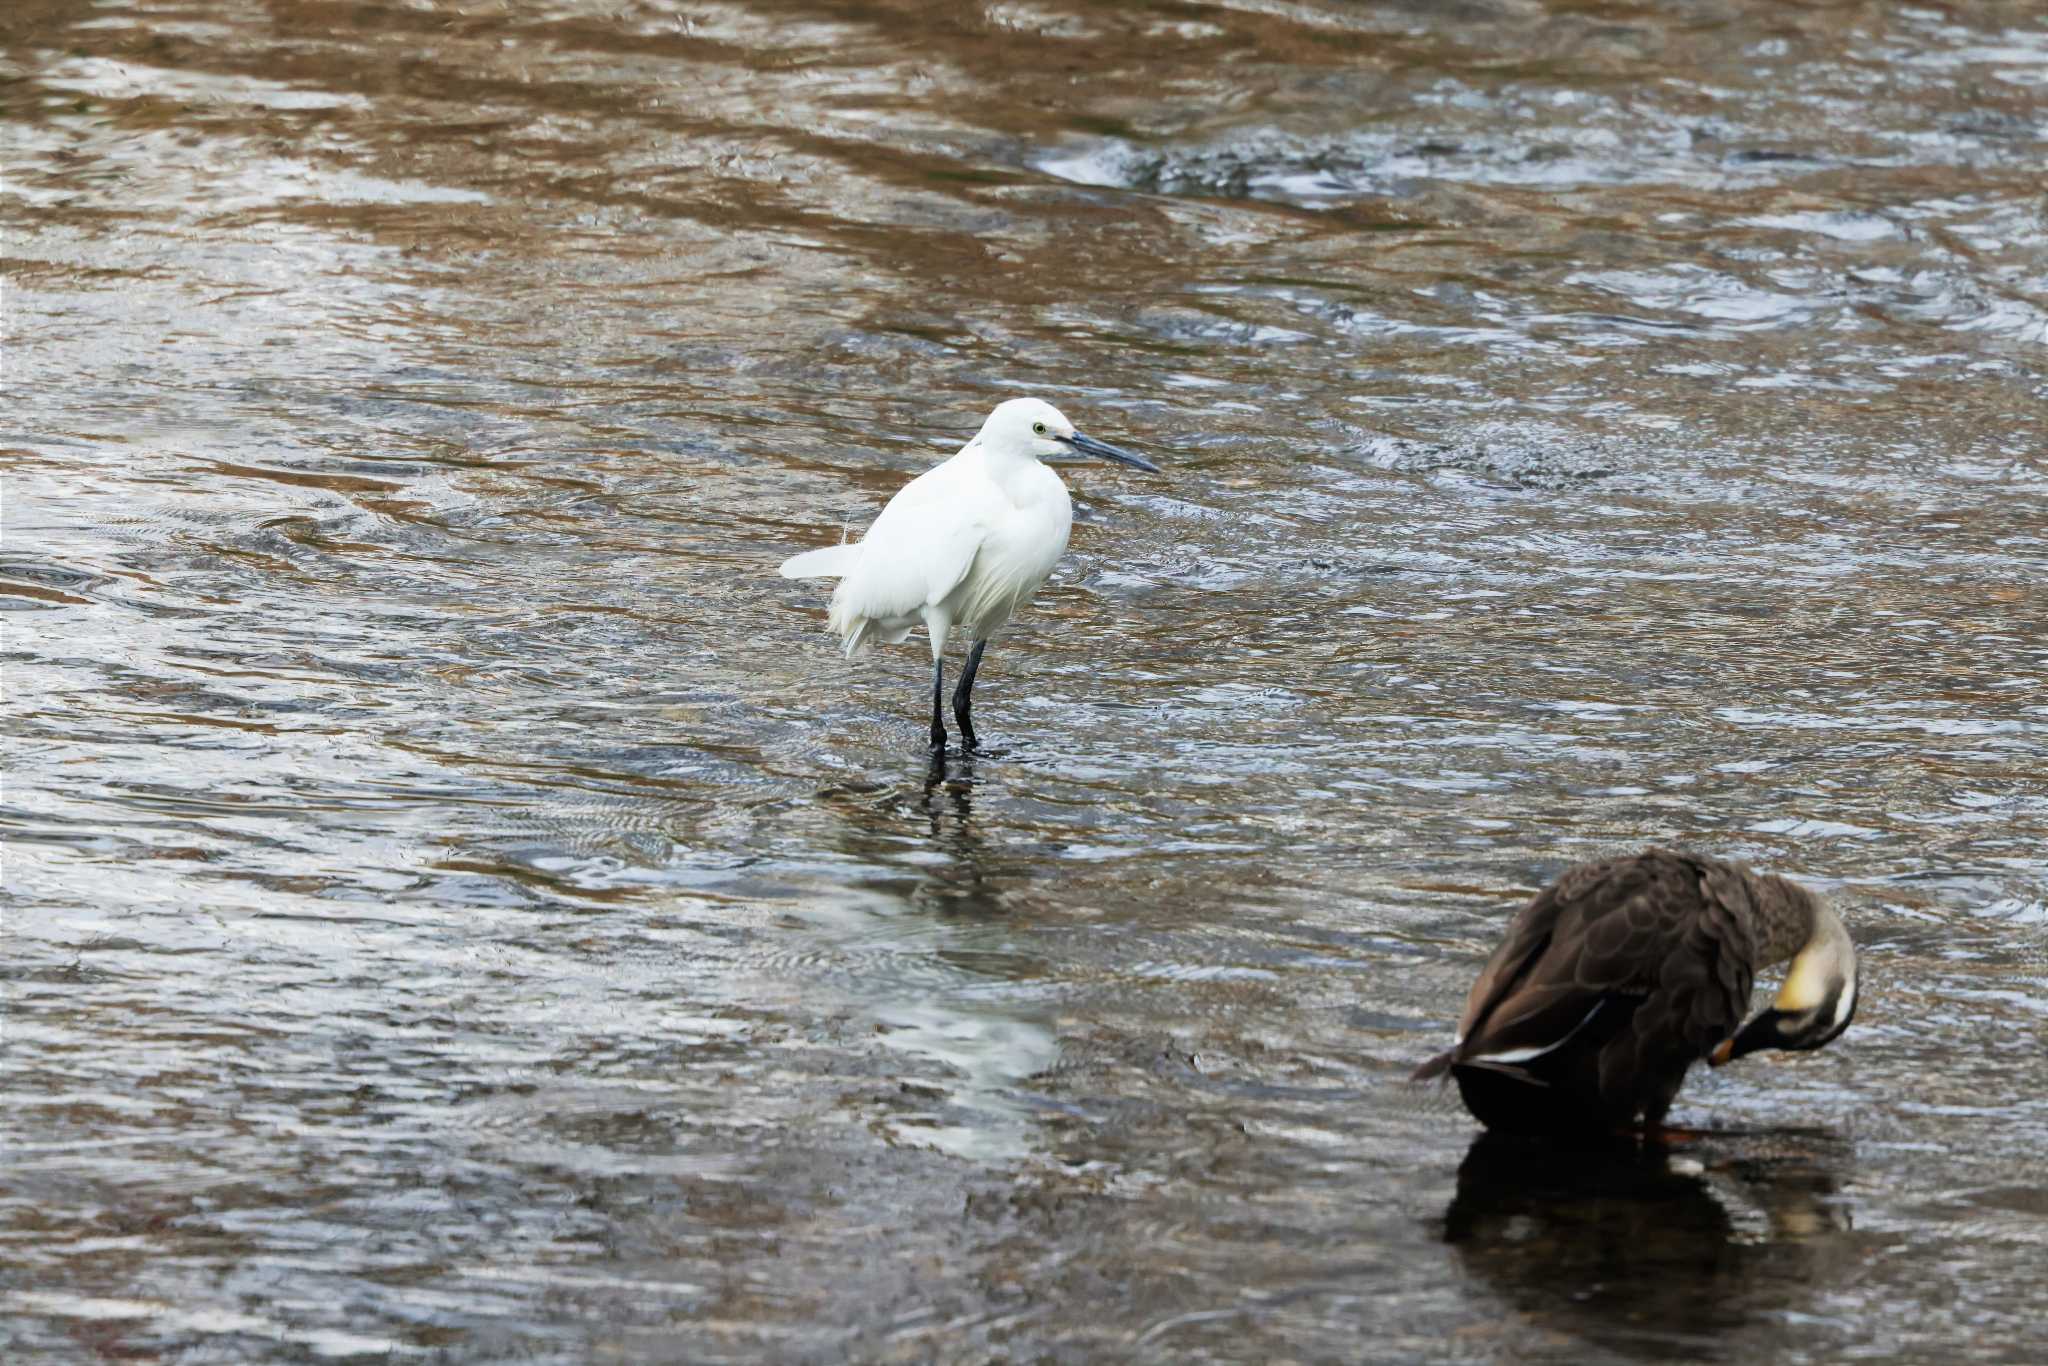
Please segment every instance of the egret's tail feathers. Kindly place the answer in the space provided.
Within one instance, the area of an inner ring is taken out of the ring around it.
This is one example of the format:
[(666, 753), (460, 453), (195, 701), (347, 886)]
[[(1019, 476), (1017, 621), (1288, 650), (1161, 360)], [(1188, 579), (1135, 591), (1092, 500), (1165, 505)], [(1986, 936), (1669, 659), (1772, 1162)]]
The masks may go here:
[(904, 640), (916, 623), (872, 618), (853, 610), (845, 600), (844, 584), (835, 594), (828, 617), (829, 630), (842, 638), (845, 656), (852, 659), (873, 644), (896, 644)]
[(842, 639), (845, 655), (850, 659), (865, 648), (875, 625), (872, 621), (851, 609), (845, 583), (834, 591), (828, 614), (828, 629)]
[(873, 622), (864, 619), (855, 622), (851, 631), (844, 633), (843, 650), (846, 658), (851, 659), (863, 651), (870, 643), (869, 637), (873, 634)]
[(823, 548), (799, 554), (789, 558), (780, 565), (779, 572), (783, 578), (802, 579), (826, 577), (841, 577), (849, 573), (858, 558), (862, 546), (857, 543)]

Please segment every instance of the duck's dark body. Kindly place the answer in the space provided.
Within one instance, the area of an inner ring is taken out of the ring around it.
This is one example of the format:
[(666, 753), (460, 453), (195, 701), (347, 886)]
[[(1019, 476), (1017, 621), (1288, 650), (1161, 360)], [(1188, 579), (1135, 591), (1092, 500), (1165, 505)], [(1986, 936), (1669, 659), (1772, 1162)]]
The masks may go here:
[(1659, 1126), (1692, 1066), (1740, 1027), (1758, 965), (1773, 960), (1778, 925), (1804, 913), (1801, 888), (1715, 859), (1661, 850), (1571, 868), (1519, 912), (1471, 991), (1455, 1047), (1422, 1066), (1415, 1076), (1454, 1075), (1467, 1108), (1487, 1127), (1516, 1132), (1564, 1132)]

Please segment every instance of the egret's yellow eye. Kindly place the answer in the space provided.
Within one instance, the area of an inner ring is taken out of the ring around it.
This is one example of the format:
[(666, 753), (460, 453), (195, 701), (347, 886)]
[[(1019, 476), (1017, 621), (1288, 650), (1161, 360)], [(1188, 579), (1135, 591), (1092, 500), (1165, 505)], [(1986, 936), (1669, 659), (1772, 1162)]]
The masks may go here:
[(1046, 434), (1047, 428), (1043, 422), (1034, 422), (1032, 429), (1034, 434), (1042, 436)]

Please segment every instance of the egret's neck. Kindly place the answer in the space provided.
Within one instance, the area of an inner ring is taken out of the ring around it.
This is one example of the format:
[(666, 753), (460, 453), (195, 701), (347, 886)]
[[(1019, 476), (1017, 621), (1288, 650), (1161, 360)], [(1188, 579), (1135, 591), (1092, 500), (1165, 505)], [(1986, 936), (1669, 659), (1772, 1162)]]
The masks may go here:
[(968, 448), (980, 461), (989, 479), (999, 487), (1014, 506), (1021, 508), (1031, 507), (1044, 502), (1065, 499), (1067, 495), (1064, 484), (1052, 470), (1033, 456), (1003, 453), (978, 441)]

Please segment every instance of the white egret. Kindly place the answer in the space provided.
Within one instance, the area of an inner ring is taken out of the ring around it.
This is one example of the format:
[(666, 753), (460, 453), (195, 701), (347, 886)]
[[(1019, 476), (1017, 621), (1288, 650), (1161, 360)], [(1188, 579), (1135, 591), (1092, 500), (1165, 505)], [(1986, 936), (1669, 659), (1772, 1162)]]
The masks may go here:
[(955, 627), (970, 632), (973, 643), (953, 698), (953, 712), (966, 748), (977, 745), (971, 718), (971, 691), (987, 643), (1041, 586), (1068, 544), (1073, 512), (1066, 486), (1041, 460), (1081, 452), (1158, 473), (1158, 467), (1138, 455), (1082, 434), (1057, 409), (1043, 400), (1024, 398), (999, 403), (975, 437), (954, 456), (917, 477), (896, 493), (859, 542), (800, 553), (780, 565), (781, 576), (794, 579), (838, 577), (831, 601), (828, 620), (850, 659), (874, 642), (899, 643), (920, 623), (926, 628), (933, 660), (930, 741), (934, 749), (944, 748), (942, 651)]

